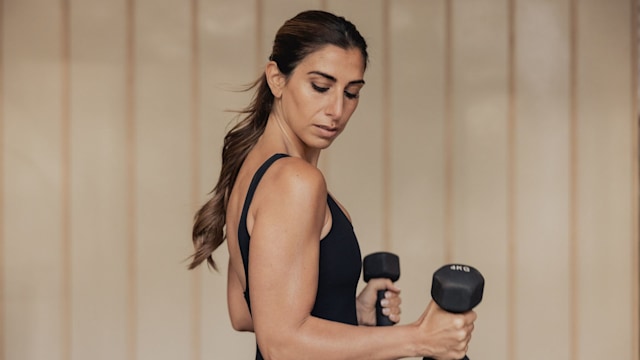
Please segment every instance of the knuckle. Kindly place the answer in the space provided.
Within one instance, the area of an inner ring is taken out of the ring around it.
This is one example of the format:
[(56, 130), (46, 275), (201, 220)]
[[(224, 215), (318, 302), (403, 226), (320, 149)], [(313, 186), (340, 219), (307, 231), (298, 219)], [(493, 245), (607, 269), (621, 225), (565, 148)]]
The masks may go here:
[(468, 338), (468, 334), (467, 332), (463, 330), (464, 331), (458, 331), (456, 336), (456, 340), (462, 344), (466, 343), (466, 341), (464, 341)]
[(460, 317), (458, 316), (453, 319), (453, 325), (456, 329), (460, 329), (464, 328), (465, 324), (465, 321), (463, 317)]

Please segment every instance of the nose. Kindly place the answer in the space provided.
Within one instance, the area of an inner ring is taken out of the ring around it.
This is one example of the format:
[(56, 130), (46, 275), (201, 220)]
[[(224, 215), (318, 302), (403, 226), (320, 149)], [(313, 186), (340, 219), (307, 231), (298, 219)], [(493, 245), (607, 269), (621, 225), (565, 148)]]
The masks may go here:
[(325, 108), (325, 114), (334, 119), (338, 119), (342, 116), (344, 109), (344, 98), (342, 92), (336, 91), (336, 95), (329, 97), (328, 102)]

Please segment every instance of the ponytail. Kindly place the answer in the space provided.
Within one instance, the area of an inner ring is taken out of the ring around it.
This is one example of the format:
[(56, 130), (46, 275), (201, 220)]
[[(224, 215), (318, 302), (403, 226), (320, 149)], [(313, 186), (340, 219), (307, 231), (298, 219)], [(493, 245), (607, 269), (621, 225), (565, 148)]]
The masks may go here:
[(195, 250), (188, 268), (193, 269), (206, 260), (209, 266), (217, 270), (216, 264), (212, 257), (212, 253), (225, 241), (226, 235), (224, 228), (226, 223), (226, 212), (230, 193), (235, 182), (240, 169), (245, 159), (264, 131), (274, 99), (264, 75), (244, 90), (247, 91), (258, 88), (249, 106), (238, 113), (239, 116), (246, 116), (225, 135), (222, 153), (222, 164), (218, 181), (212, 192), (213, 196), (195, 214), (192, 239)]

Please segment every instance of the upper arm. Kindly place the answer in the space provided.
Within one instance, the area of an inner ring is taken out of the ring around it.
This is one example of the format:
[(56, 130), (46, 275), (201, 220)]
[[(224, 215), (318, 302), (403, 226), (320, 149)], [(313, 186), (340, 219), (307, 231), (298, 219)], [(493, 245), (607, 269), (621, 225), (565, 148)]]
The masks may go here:
[(270, 341), (277, 341), (295, 333), (296, 327), (301, 325), (310, 315), (315, 299), (317, 289), (320, 236), (325, 217), (326, 203), (326, 186), (323, 178), (319, 171), (298, 159), (282, 159), (288, 162), (275, 168), (254, 199), (256, 205), (251, 237), (249, 266), (250, 290), (254, 329), (259, 343), (268, 337)]

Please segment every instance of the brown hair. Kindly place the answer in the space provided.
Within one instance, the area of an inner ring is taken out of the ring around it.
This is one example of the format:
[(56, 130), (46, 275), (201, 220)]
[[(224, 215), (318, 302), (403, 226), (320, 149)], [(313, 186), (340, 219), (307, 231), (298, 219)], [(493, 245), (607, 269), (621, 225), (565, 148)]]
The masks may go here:
[[(195, 250), (188, 269), (193, 269), (206, 260), (211, 267), (218, 269), (211, 255), (223, 242), (226, 237), (225, 231), (226, 213), (229, 196), (243, 162), (264, 131), (273, 105), (274, 98), (263, 75), (245, 90), (257, 89), (249, 106), (238, 112), (244, 118), (225, 135), (222, 153), (222, 165), (217, 183), (212, 191), (213, 196), (195, 214), (192, 238)], [(277, 32), (269, 59), (276, 62), (281, 73), (288, 77), (299, 63), (308, 55), (327, 45), (334, 45), (345, 49), (358, 48), (363, 56), (365, 69), (368, 61), (367, 47), (366, 42), (353, 24), (344, 18), (324, 11), (313, 10), (302, 12), (285, 22)]]

